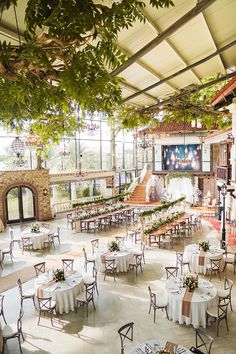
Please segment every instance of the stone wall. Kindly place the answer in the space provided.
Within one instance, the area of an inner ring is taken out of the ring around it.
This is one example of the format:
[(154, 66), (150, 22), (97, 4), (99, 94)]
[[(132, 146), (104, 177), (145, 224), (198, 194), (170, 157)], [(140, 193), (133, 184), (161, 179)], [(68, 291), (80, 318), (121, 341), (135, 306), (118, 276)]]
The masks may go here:
[(30, 170), (8, 171), (0, 171), (0, 193), (1, 197), (0, 210), (0, 217), (5, 225), (6, 223), (6, 195), (9, 190), (16, 186), (25, 186), (30, 188), (33, 192), (35, 196), (35, 204), (36, 220), (43, 221), (50, 220), (52, 217), (50, 201), (50, 195), (49, 174), (48, 170), (43, 169), (41, 170)]

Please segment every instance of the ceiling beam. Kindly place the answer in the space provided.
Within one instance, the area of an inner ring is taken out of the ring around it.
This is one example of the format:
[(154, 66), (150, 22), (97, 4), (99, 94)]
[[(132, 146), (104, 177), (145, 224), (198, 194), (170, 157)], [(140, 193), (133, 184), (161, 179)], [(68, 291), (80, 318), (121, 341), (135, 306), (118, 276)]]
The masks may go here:
[(149, 112), (154, 109), (159, 108), (171, 103), (173, 100), (178, 99), (185, 96), (186, 95), (200, 91), (215, 84), (231, 78), (235, 76), (236, 76), (236, 71), (234, 71), (230, 73), (218, 78), (201, 85), (188, 90), (183, 92), (180, 94), (167, 99), (159, 102), (156, 104), (142, 109), (142, 112)]
[(200, 65), (218, 55), (224, 51), (236, 45), (236, 40), (233, 41), (221, 48), (216, 50), (215, 52), (200, 60), (194, 63), (193, 63), (187, 67), (182, 69), (171, 75), (159, 81), (132, 95), (128, 97), (123, 100), (125, 102), (156, 87), (162, 84), (168, 80), (172, 79), (177, 76), (182, 74), (192, 68), (196, 66)]
[[(124, 81), (121, 81), (121, 84), (122, 86), (127, 88), (128, 89), (136, 92), (140, 90), (136, 87)], [(145, 96), (150, 99), (154, 100), (155, 102), (157, 101), (156, 97), (151, 95), (147, 93), (144, 93)]]
[(203, 11), (215, 2), (217, 0), (200, 0), (194, 8), (189, 11), (182, 17), (175, 22), (169, 27), (161, 33), (137, 52), (128, 59), (121, 65), (112, 72), (113, 77), (114, 76), (119, 74), (122, 72), (139, 59), (149, 52), (175, 32), (188, 22), (197, 16)]
[[(185, 66), (185, 67), (189, 65), (173, 44), (167, 39), (164, 42), (168, 45), (175, 54), (182, 62)], [(142, 10), (143, 13), (151, 27), (159, 34), (161, 33), (161, 31), (159, 27), (150, 17), (145, 11), (146, 10)], [(201, 81), (197, 74), (192, 70), (191, 71), (193, 75), (194, 75), (198, 82), (199, 83), (201, 83)]]

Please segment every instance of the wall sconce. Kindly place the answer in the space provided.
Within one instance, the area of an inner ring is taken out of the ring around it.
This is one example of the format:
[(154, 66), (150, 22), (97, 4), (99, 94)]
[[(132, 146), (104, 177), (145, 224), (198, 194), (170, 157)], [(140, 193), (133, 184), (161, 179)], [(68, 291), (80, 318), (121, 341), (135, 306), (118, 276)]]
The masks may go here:
[(45, 188), (43, 190), (43, 194), (44, 196), (48, 196), (49, 191), (47, 190), (49, 189)]
[(230, 144), (234, 144), (234, 137), (232, 133), (229, 133), (227, 134), (226, 143)]

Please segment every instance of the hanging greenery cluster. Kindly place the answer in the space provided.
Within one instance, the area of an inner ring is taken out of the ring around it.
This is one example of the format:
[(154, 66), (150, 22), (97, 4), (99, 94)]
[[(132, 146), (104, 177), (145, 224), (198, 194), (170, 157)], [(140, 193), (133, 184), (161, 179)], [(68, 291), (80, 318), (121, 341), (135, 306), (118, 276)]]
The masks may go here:
[(156, 231), (162, 227), (175, 220), (182, 216), (185, 213), (183, 212), (175, 212), (171, 214), (173, 215), (167, 217), (163, 219), (161, 218), (157, 221), (155, 222), (150, 226), (144, 229), (144, 234), (148, 235)]
[(165, 177), (165, 181), (167, 186), (169, 185), (171, 180), (174, 179), (178, 178), (181, 179), (186, 178), (190, 179), (190, 180), (192, 184), (193, 187), (195, 183), (195, 181), (194, 176), (188, 172), (172, 172), (168, 173)]
[(106, 198), (100, 198), (93, 201), (89, 201), (80, 203), (78, 202), (72, 203), (72, 208), (81, 208), (88, 205), (92, 205), (103, 204), (109, 201), (123, 201), (126, 196), (130, 195), (130, 193), (129, 192), (125, 192), (127, 193), (119, 194), (117, 195), (112, 197)]
[[(122, 103), (120, 79), (110, 73), (125, 61), (125, 56), (116, 44), (117, 36), (121, 30), (130, 28), (136, 21), (145, 22), (145, 17), (142, 10), (145, 6), (145, 2), (138, 0), (128, 0), (112, 1), (109, 7), (106, 3), (89, 0), (76, 0), (72, 1), (64, 0), (28, 0), (25, 15), (25, 30), (24, 35), (19, 33), (19, 45), (0, 41), (0, 120), (6, 126), (19, 131), (30, 124), (32, 132), (41, 137), (42, 142), (57, 141), (62, 134), (72, 135), (82, 115), (78, 116), (77, 108), (80, 107), (80, 112), (86, 110), (92, 113), (96, 111), (105, 112), (110, 117), (115, 119), (117, 114), (122, 125), (132, 127), (150, 120), (150, 115), (140, 113), (136, 110), (125, 107)], [(18, 12), (17, 5), (21, 0), (2, 0), (0, 4), (1, 19), (4, 15), (11, 6)], [(155, 8), (174, 6), (173, 0), (149, 0), (150, 4)]]
[(85, 220), (94, 217), (102, 215), (116, 211), (126, 208), (127, 208), (127, 205), (119, 204), (121, 205), (117, 205), (107, 208), (107, 207), (94, 210), (92, 210), (85, 212), (82, 213), (76, 217), (76, 220)]
[(167, 210), (172, 207), (182, 202), (187, 198), (183, 196), (173, 201), (165, 203), (155, 208), (148, 210), (145, 211), (140, 213), (140, 217), (143, 218), (162, 211)]

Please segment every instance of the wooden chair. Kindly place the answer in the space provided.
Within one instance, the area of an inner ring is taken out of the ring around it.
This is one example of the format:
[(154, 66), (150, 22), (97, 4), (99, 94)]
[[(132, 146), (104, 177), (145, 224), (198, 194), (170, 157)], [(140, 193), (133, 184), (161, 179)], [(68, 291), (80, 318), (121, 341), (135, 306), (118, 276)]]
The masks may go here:
[(97, 281), (97, 275), (98, 271), (96, 266), (94, 266), (93, 269), (93, 276), (91, 277), (87, 276), (89, 277), (83, 277), (83, 283), (86, 285), (90, 285), (94, 284), (95, 290), (96, 288), (97, 295), (99, 295)]
[(5, 324), (2, 329), (2, 333), (3, 343), (2, 353), (4, 353), (4, 349), (5, 345), (9, 339), (13, 339), (17, 338), (18, 340), (20, 351), (20, 353), (22, 353), (21, 342), (20, 338), (22, 337), (22, 338), (24, 342), (24, 338), (22, 330), (22, 324), (23, 312), (23, 308), (21, 307), (18, 319), (16, 324)]
[(96, 308), (94, 302), (94, 289), (95, 285), (93, 284), (89, 284), (91, 285), (85, 285), (85, 291), (84, 291), (76, 296), (76, 299), (77, 309), (79, 304), (82, 304), (86, 306), (86, 317), (88, 317), (88, 306), (91, 301), (95, 310), (96, 310)]
[(7, 322), (5, 318), (4, 312), (4, 308), (3, 303), (5, 295), (0, 294), (0, 318), (2, 315), (2, 317), (4, 321), (6, 325), (7, 323)]
[(74, 221), (72, 215), (72, 213), (68, 213), (67, 216), (67, 229), (70, 224), (72, 231), (74, 227)]
[(169, 266), (170, 267), (165, 267), (166, 275), (167, 279), (172, 278), (176, 279), (178, 274), (179, 267), (175, 267)]
[(95, 252), (95, 248), (97, 250), (99, 246), (99, 239), (95, 239), (91, 240), (91, 242), (93, 255)]
[(104, 280), (106, 279), (106, 275), (108, 274), (112, 274), (113, 276), (114, 281), (116, 281), (117, 270), (116, 269), (115, 259), (107, 258), (105, 260), (105, 265)]
[(207, 264), (206, 270), (209, 274), (210, 272), (210, 280), (209, 278), (210, 282), (213, 274), (219, 274), (220, 281), (221, 279), (221, 268), (220, 270), (221, 266), (222, 258), (210, 258), (209, 261), (210, 259), (210, 264)]
[(232, 265), (233, 266), (234, 274), (235, 276), (236, 264), (236, 252), (231, 255), (233, 256), (229, 256), (230, 254), (230, 253), (226, 251), (225, 253), (224, 264), (224, 268), (223, 270), (224, 272), (228, 264)]
[(124, 343), (126, 340), (133, 341), (133, 334), (134, 322), (131, 322), (124, 325), (118, 329), (118, 333), (120, 337), (121, 345), (121, 354), (125, 354), (125, 348)]
[(167, 319), (169, 319), (167, 309), (168, 304), (168, 300), (164, 298), (159, 298), (157, 301), (156, 296), (156, 294), (151, 291), (151, 287), (149, 285), (148, 288), (150, 297), (150, 301), (149, 314), (150, 314), (152, 307), (154, 311), (154, 322), (155, 324), (156, 314), (156, 310), (161, 309), (163, 311), (164, 308), (166, 313)]
[(213, 306), (207, 309), (206, 312), (206, 321), (208, 325), (208, 321), (209, 317), (211, 317), (216, 321), (217, 325), (217, 337), (219, 334), (219, 323), (223, 320), (225, 320), (227, 331), (229, 331), (228, 323), (227, 318), (227, 312), (228, 306), (230, 302), (228, 298), (225, 302), (225, 300), (221, 300), (219, 297), (219, 301), (217, 306)]
[(188, 266), (188, 269), (190, 273), (190, 266), (188, 261), (184, 261), (183, 257), (183, 253), (179, 252), (176, 252), (176, 267), (180, 266), (181, 270), (181, 276), (183, 273), (183, 268), (184, 266)]
[(33, 244), (30, 237), (22, 237), (22, 255), (24, 252), (24, 250), (29, 251), (31, 254), (31, 252), (33, 249)]
[(119, 236), (115, 236), (115, 239), (119, 246), (119, 247), (123, 247), (124, 245), (125, 237)]
[(51, 248), (55, 249), (55, 246), (53, 234), (48, 234), (48, 236), (46, 240), (44, 240), (44, 248)]
[(3, 263), (5, 256), (8, 255), (10, 256), (11, 262), (13, 262), (13, 250), (12, 252), (13, 247), (13, 243), (11, 240), (9, 247), (10, 248), (3, 249), (1, 250), (2, 256), (2, 263)]
[(45, 273), (46, 269), (46, 262), (42, 262), (35, 264), (34, 267), (36, 275), (37, 278), (39, 274)]
[(52, 237), (54, 242), (55, 239), (57, 239), (59, 244), (60, 244), (60, 227), (57, 227), (57, 231), (54, 233), (49, 234), (51, 235), (51, 239)]
[(135, 267), (136, 273), (136, 277), (137, 275), (137, 271), (139, 267), (142, 273), (143, 272), (142, 265), (142, 254), (136, 254), (132, 257), (134, 258), (129, 262), (129, 268), (127, 269), (131, 270), (129, 269), (134, 269)]
[(20, 249), (21, 247), (21, 239), (20, 235), (21, 233), (21, 229), (19, 228), (15, 228), (17, 229), (10, 229), (10, 236), (13, 247), (14, 247), (14, 244), (17, 243)]
[(48, 223), (42, 222), (42, 227), (48, 230), (49, 230), (50, 226), (50, 224)]
[[(196, 344), (194, 348), (193, 345), (190, 349), (190, 350), (192, 353), (201, 354), (210, 354), (212, 345), (213, 344), (214, 338), (210, 336), (204, 331), (200, 329), (196, 329), (195, 332), (195, 342)], [(203, 352), (198, 348), (204, 348), (204, 352)]]
[(35, 309), (36, 308), (35, 301), (35, 290), (33, 289), (28, 290), (24, 291), (23, 292), (22, 284), (20, 278), (17, 280), (17, 284), (19, 291), (21, 302), (21, 307), (23, 307), (23, 301), (27, 299), (32, 299), (34, 304)]
[(231, 296), (232, 298), (232, 292), (233, 284), (234, 284), (232, 280), (228, 278), (224, 278), (224, 289), (218, 289), (218, 293), (219, 299), (223, 301), (228, 299), (229, 300), (229, 304), (231, 309), (231, 311), (233, 311), (232, 306), (232, 301)]
[(87, 265), (90, 263), (94, 264), (92, 265), (95, 266), (95, 264), (96, 260), (94, 256), (87, 255), (85, 248), (83, 248), (84, 260), (84, 266), (86, 273), (87, 271)]
[(54, 326), (53, 323), (53, 313), (56, 312), (56, 302), (52, 300), (52, 298), (51, 297), (43, 298), (37, 297), (39, 306), (39, 310), (38, 325), (40, 324), (41, 316), (43, 313), (44, 317), (47, 313), (50, 317), (50, 318), (52, 326)]
[(74, 259), (63, 259), (62, 258), (63, 268), (65, 272), (69, 272), (73, 271), (73, 269)]

